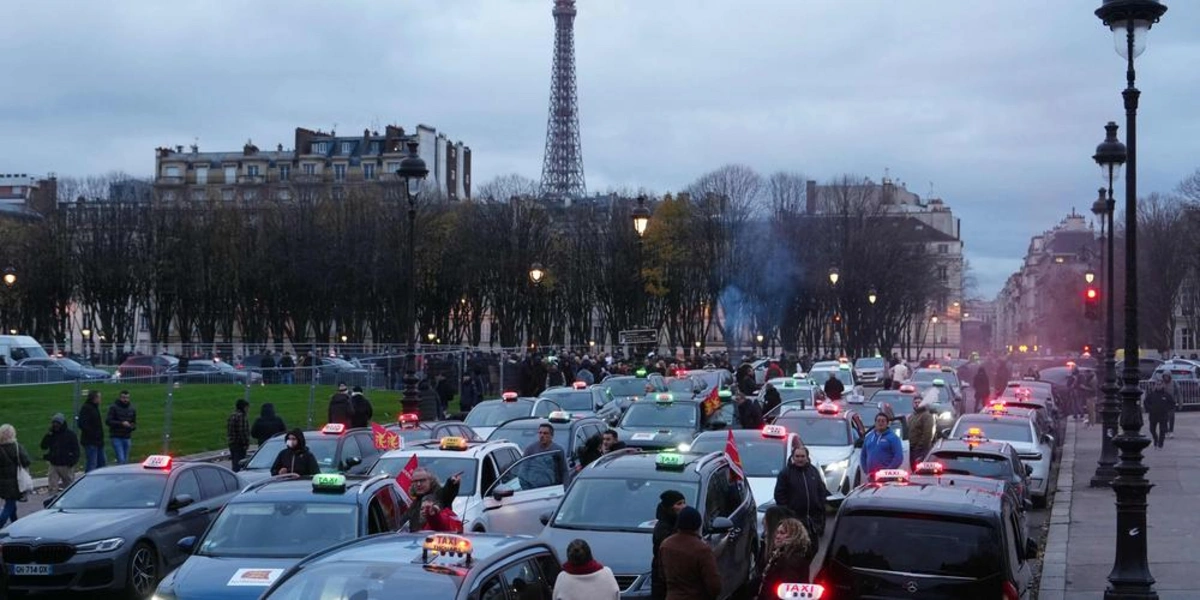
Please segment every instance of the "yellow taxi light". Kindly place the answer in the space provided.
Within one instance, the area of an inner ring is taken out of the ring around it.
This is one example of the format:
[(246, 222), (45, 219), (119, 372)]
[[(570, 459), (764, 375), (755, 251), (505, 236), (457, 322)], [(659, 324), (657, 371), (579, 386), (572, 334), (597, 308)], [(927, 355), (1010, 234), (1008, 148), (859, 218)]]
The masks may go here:
[(467, 440), (462, 437), (449, 436), (441, 438), (439, 446), (441, 450), (446, 450), (463, 451), (467, 450), (469, 445)]
[(449, 534), (437, 534), (435, 535), (427, 536), (422, 545), (425, 551), (448, 555), (468, 556), (474, 550), (471, 541), (465, 537), (459, 535)]
[(169, 469), (171, 465), (172, 459), (169, 455), (149, 455), (142, 463), (143, 468), (150, 469)]
[(345, 424), (341, 423), (329, 423), (324, 426), (321, 430), (321, 434), (340, 434), (344, 432), (346, 428)]
[(781, 439), (787, 437), (787, 431), (785, 427), (780, 425), (765, 425), (762, 431), (762, 436), (768, 438), (776, 438)]

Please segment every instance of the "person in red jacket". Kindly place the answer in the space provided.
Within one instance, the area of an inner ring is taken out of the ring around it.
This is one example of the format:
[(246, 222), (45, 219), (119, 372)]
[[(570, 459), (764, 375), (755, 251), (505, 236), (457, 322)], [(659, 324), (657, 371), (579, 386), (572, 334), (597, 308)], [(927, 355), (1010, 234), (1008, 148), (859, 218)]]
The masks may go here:
[(432, 498), (428, 498), (422, 502), (421, 509), (424, 522), (420, 529), (431, 531), (451, 533), (463, 533), (463, 525), (461, 521), (450, 507), (440, 507)]

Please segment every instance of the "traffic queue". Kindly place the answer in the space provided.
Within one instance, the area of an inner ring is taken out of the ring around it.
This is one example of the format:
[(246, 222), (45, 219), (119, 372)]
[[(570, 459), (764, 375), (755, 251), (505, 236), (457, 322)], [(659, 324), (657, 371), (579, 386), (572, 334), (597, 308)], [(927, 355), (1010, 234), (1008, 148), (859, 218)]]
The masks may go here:
[[(334, 421), (315, 430), (278, 432), (232, 468), (153, 455), (141, 463), (94, 469), (45, 502), (45, 509), (0, 530), (0, 555), (10, 591), (55, 593), (115, 590), (137, 598), (424, 598), (715, 598), (1030, 597), (1036, 546), (1029, 537), (1025, 512), (1051, 496), (1061, 417), (1054, 398), (1035, 393), (1036, 383), (1015, 379), (978, 412), (966, 412), (968, 384), (936, 363), (908, 371), (902, 381), (873, 361), (840, 359), (788, 376), (776, 373), (753, 383), (716, 369), (611, 376), (597, 383), (577, 381), (525, 398), (512, 391), (477, 403), (462, 420), (421, 421), (415, 414), (401, 414), (395, 423), (358, 428)], [(857, 376), (864, 368), (885, 389), (869, 390)]]

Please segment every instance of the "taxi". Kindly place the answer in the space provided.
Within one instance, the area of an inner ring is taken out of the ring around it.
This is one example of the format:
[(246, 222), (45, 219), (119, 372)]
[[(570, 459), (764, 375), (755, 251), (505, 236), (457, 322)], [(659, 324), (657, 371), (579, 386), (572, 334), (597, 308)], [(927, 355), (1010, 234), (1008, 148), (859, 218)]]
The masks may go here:
[(1030, 496), (1035, 506), (1044, 506), (1050, 491), (1050, 477), (1054, 450), (1052, 437), (1040, 431), (1030, 413), (1021, 409), (992, 408), (987, 412), (961, 416), (950, 431), (944, 433), (944, 437), (951, 439), (961, 438), (970, 431), (978, 430), (978, 435), (992, 440), (1006, 442), (1016, 450), (1023, 463), (1033, 468), (1029, 475)]
[[(349, 428), (339, 423), (330, 423), (317, 430), (303, 432), (305, 443), (316, 459), (322, 473), (364, 474), (381, 453), (375, 446), (371, 428)], [(279, 453), (285, 446), (286, 432), (275, 435), (258, 448), (256, 452), (245, 460), (245, 465), (239, 473), (247, 482), (254, 482), (272, 477), (270, 471)]]
[(550, 598), (561, 566), (561, 559), (547, 543), (529, 538), (489, 534), (456, 534), (422, 532), (372, 536), (338, 545), (310, 556), (283, 573), (261, 597), (265, 600), (305, 600), (316, 598), (359, 599), (396, 598), (400, 597), (444, 600), (527, 598)]
[(554, 435), (553, 440), (567, 452), (568, 467), (572, 472), (582, 468), (583, 460), (589, 441), (593, 442), (595, 450), (599, 449), (600, 439), (604, 431), (608, 429), (607, 424), (597, 418), (580, 416), (561, 411), (555, 411), (546, 419), (534, 417), (514, 419), (505, 423), (492, 432), (488, 441), (500, 440), (513, 442), (523, 449), (538, 441), (538, 429), (543, 424), (549, 424), (553, 427)]
[(385, 453), (372, 468), (371, 474), (394, 477), (403, 471), (411, 459), (416, 458), (417, 466), (431, 471), (442, 485), (452, 475), (461, 473), (459, 492), (451, 507), (461, 520), (465, 531), (534, 535), (542, 530), (539, 515), (554, 508), (563, 496), (564, 486), (558, 464), (561, 460), (560, 453), (548, 453), (522, 457), (522, 449), (512, 442), (494, 441), (471, 443), (459, 438), (444, 438), (438, 442), (426, 442)]
[(400, 434), (403, 443), (408, 444), (430, 440), (439, 440), (445, 437), (461, 437), (471, 441), (482, 441), (481, 437), (469, 426), (460, 421), (421, 421), (417, 413), (402, 413), (396, 417), (398, 422), (386, 425), (386, 429)]
[(652, 534), (661, 493), (670, 490), (680, 491), (689, 505), (700, 511), (703, 519), (702, 539), (713, 548), (731, 529), (738, 528), (743, 532), (715, 558), (724, 594), (737, 597), (742, 590), (753, 593), (756, 569), (753, 558), (758, 545), (755, 501), (747, 486), (732, 482), (729, 461), (723, 451), (704, 454), (688, 452), (645, 453), (628, 448), (606, 454), (577, 475), (561, 504), (545, 516), (547, 526), (539, 537), (562, 555), (572, 540), (582, 538), (587, 540), (597, 561), (612, 569), (623, 598), (649, 598), (651, 591)]
[(832, 402), (823, 402), (813, 410), (799, 410), (787, 411), (774, 420), (773, 425), (780, 426), (790, 433), (798, 436), (802, 444), (809, 448), (811, 462), (820, 468), (830, 493), (829, 502), (839, 502), (855, 487), (860, 483), (860, 465), (861, 445), (866, 429), (861, 417), (854, 411), (844, 409)]
[(540, 397), (554, 401), (561, 410), (569, 412), (574, 415), (585, 416), (596, 416), (612, 399), (605, 387), (593, 385), (589, 386), (585, 381), (574, 381), (571, 386), (557, 386), (548, 388), (541, 393)]
[(669, 391), (664, 378), (658, 373), (646, 374), (643, 368), (638, 376), (622, 375), (610, 375), (597, 385), (606, 391), (616, 402), (615, 406), (623, 411), (649, 393), (665, 392)]
[(713, 386), (708, 384), (705, 380), (695, 376), (683, 374), (678, 374), (671, 377), (667, 377), (665, 380), (667, 391), (675, 394), (682, 399), (703, 400), (711, 390)]
[(149, 597), (166, 571), (183, 563), (189, 555), (175, 544), (181, 536), (201, 535), (224, 504), (237, 493), (244, 483), (231, 470), (214, 464), (177, 461), (166, 455), (152, 455), (143, 462), (96, 469), (79, 477), (65, 491), (44, 501), (45, 510), (24, 516), (0, 532), (0, 549), (8, 574), (8, 591), (21, 593), (44, 592), (48, 593), (117, 591), (132, 596)]
[(192, 555), (160, 583), (154, 598), (161, 600), (255, 599), (288, 568), (310, 554), (345, 541), (368, 535), (400, 530), (404, 514), (404, 505), (394, 479), (383, 475), (367, 478), (349, 478), (340, 474), (321, 474), (307, 480), (289, 473), (250, 485), (228, 503), (203, 535), (184, 537), (176, 542), (179, 548)]
[[(793, 402), (802, 402), (807, 406), (814, 406), (825, 399), (824, 390), (811, 380), (797, 377), (780, 377), (770, 379), (766, 383), (774, 387), (779, 394), (781, 404)], [(757, 397), (760, 404), (765, 402), (765, 396), (766, 386), (764, 385)]]
[[(923, 399), (917, 392), (916, 387), (910, 384), (902, 384), (898, 390), (879, 390), (872, 395), (869, 401), (879, 404), (888, 404), (896, 417), (910, 417), (914, 414), (916, 405)], [(935, 418), (941, 409), (934, 407)]]
[(1023, 463), (1016, 449), (1006, 442), (990, 440), (984, 436), (982, 430), (967, 430), (961, 439), (939, 440), (925, 457), (925, 463), (939, 475), (967, 475), (997, 480), (1004, 483), (1006, 491), (1012, 495), (1022, 509), (1032, 505), (1030, 491), (1030, 478), (1032, 467)]
[(874, 482), (854, 490), (842, 503), (832, 529), (815, 581), (823, 587), (825, 595), (840, 599), (877, 598), (1028, 598), (1033, 594), (1034, 560), (1037, 555), (1037, 546), (1024, 532), (1018, 504), (1008, 495), (974, 486), (940, 485), (912, 481), (906, 471), (888, 469), (877, 472)]
[(916, 384), (925, 383), (931, 383), (935, 380), (941, 380), (942, 384), (949, 388), (954, 399), (960, 402), (965, 398), (964, 387), (969, 387), (959, 380), (958, 376), (954, 369), (947, 366), (932, 365), (929, 367), (915, 369), (910, 376), (909, 382)]
[[(702, 403), (688, 400), (675, 400), (673, 394), (666, 391), (653, 395), (653, 401), (640, 401), (629, 407), (615, 427), (619, 440), (625, 443), (627, 447), (634, 447), (648, 450), (677, 448), (682, 444), (690, 443), (695, 436), (704, 429), (705, 420), (702, 416)], [(714, 419), (713, 423), (725, 423)]]
[(826, 381), (831, 378), (837, 378), (844, 385), (843, 399), (852, 404), (861, 404), (866, 398), (863, 386), (857, 383), (852, 369), (849, 363), (842, 362), (835, 366), (816, 366), (807, 374), (807, 378), (823, 389)]
[(931, 405), (930, 409), (940, 427), (950, 425), (960, 413), (960, 404), (956, 402), (952, 389), (945, 385), (945, 381), (939, 378), (925, 383), (907, 383), (900, 386), (900, 391), (914, 393), (918, 398), (917, 402), (922, 402), (926, 398), (936, 394), (936, 398)]
[(503, 423), (515, 418), (536, 416), (537, 417), (546, 417), (552, 412), (562, 410), (558, 403), (553, 400), (544, 398), (521, 398), (515, 391), (503, 392), (501, 399), (483, 401), (474, 406), (464, 419), (464, 423), (472, 428), (481, 438), (486, 439), (494, 429)]

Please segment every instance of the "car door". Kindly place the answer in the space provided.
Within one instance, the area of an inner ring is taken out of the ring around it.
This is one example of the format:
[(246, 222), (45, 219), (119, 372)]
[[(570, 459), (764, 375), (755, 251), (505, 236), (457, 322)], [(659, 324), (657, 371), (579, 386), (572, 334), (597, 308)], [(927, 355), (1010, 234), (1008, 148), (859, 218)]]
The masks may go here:
[(485, 492), (482, 522), (487, 531), (516, 534), (537, 535), (544, 527), (540, 520), (541, 514), (554, 511), (564, 494), (564, 483), (562, 479), (563, 457), (561, 452), (553, 451), (525, 457), (517, 461)]
[[(169, 568), (175, 568), (187, 558), (177, 548), (176, 544), (179, 539), (190, 536), (200, 536), (209, 524), (209, 507), (204, 503), (200, 483), (195, 473), (198, 469), (186, 469), (176, 475), (163, 505), (164, 517), (163, 521), (149, 532), (150, 536), (155, 542), (156, 548)], [(182, 495), (188, 495), (194, 500), (192, 504), (176, 510), (167, 509), (172, 499)]]
[(360, 459), (359, 464), (347, 469), (347, 473), (352, 474), (363, 474), (367, 473), (377, 460), (381, 452), (375, 448), (373, 439), (369, 434), (363, 433), (357, 433), (352, 435), (353, 441), (357, 447), (357, 451), (352, 451), (346, 448), (343, 452), (343, 461), (347, 458), (356, 457)]
[(470, 588), (468, 598), (483, 600), (548, 600), (552, 597), (553, 589), (560, 568), (557, 560), (547, 549), (531, 553), (527, 551), (502, 561), (488, 570), (482, 572), (476, 580), (467, 584)]
[[(755, 551), (756, 515), (744, 482), (730, 482), (730, 470), (726, 465), (711, 473), (705, 488), (705, 496), (702, 502), (704, 508), (702, 536), (714, 551), (723, 587), (747, 580), (751, 568), (749, 558)], [(721, 547), (721, 541), (726, 538), (728, 531), (718, 531), (713, 528), (715, 521), (721, 518), (729, 519), (734, 526), (742, 530), (735, 540)]]

